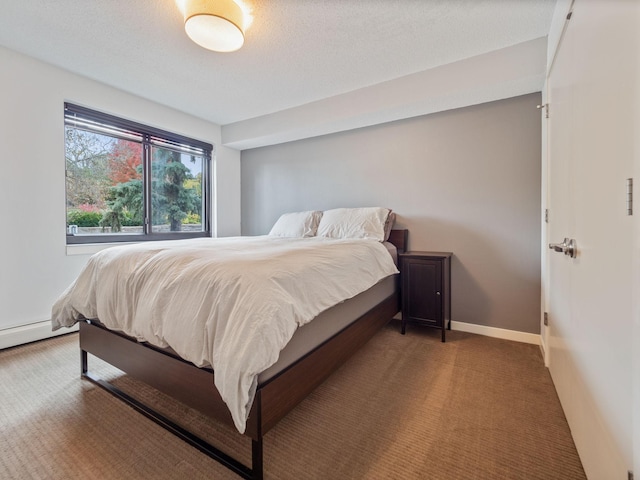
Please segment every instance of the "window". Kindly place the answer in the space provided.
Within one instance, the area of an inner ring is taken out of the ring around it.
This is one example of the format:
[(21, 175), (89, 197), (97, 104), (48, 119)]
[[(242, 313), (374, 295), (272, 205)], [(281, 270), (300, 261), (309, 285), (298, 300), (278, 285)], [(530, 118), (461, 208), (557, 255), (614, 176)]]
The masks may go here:
[(67, 244), (159, 240), (210, 236), (210, 172), (212, 145), (71, 104), (65, 103), (66, 211)]

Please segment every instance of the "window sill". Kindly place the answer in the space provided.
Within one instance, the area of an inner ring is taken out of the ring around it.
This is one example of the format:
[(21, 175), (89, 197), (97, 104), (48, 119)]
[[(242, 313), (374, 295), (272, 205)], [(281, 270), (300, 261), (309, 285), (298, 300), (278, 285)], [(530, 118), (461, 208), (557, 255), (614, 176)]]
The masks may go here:
[(95, 243), (67, 243), (66, 248), (66, 256), (81, 255), (91, 255), (110, 247), (121, 245), (129, 245), (147, 242), (174, 240), (182, 240), (194, 238), (200, 238), (211, 237), (211, 234), (207, 232), (174, 232), (170, 233), (155, 233), (152, 235), (132, 235), (127, 239), (131, 241), (110, 241), (106, 237), (103, 242)]
[(115, 242), (111, 243), (101, 243), (73, 244), (68, 244), (66, 247), (66, 256), (85, 255), (92, 255), (98, 252), (107, 248), (120, 245), (133, 244), (138, 242)]

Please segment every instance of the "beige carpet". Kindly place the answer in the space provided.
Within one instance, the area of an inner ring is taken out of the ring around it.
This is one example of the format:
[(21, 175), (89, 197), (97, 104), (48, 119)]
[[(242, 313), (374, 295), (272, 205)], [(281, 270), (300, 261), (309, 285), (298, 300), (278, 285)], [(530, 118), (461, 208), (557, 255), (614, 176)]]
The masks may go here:
[[(404, 337), (395, 325), (387, 327), (264, 437), (265, 473), (266, 479), (557, 479), (568, 480), (585, 478), (569, 429), (538, 347), (453, 331), (442, 344), (437, 330), (410, 328)], [(72, 334), (0, 352), (0, 479), (234, 479), (238, 477), (80, 376), (77, 334)], [(182, 419), (181, 423), (248, 463), (251, 442), (229, 429), (224, 428), (134, 382), (90, 356), (90, 368), (113, 379), (127, 391)]]

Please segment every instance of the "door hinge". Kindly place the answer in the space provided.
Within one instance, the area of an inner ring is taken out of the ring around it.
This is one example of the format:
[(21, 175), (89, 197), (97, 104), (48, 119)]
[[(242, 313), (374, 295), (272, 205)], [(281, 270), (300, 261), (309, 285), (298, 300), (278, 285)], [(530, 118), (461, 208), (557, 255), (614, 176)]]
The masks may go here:
[(626, 184), (627, 182), (627, 215), (629, 216), (633, 215), (633, 178), (628, 178)]
[(544, 214), (544, 221), (545, 223), (549, 223), (549, 209), (545, 209)]
[(548, 326), (548, 312), (544, 312), (543, 318), (543, 322), (545, 326)]
[(545, 118), (549, 118), (549, 105), (550, 104), (547, 103), (543, 104), (537, 105), (537, 109), (544, 109), (545, 111)]

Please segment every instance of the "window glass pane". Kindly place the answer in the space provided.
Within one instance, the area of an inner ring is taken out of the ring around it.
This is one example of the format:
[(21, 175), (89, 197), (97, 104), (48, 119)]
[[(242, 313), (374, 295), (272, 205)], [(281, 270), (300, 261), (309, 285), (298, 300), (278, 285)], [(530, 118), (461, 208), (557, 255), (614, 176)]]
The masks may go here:
[(74, 235), (91, 235), (143, 233), (143, 218), (142, 143), (115, 137), (110, 135), (87, 131), (73, 126), (65, 126), (67, 232)]
[(204, 232), (204, 224), (202, 220), (203, 204), (203, 170), (204, 160), (202, 156), (186, 153), (172, 149), (153, 146), (151, 161), (151, 200), (152, 232)]

